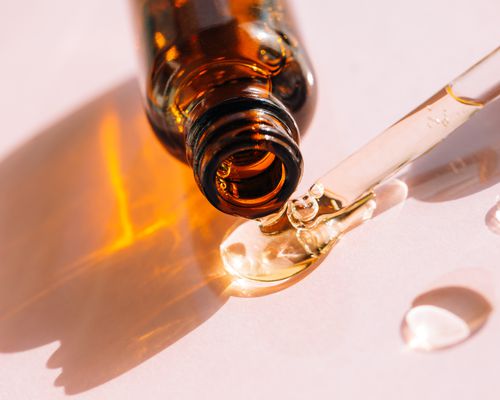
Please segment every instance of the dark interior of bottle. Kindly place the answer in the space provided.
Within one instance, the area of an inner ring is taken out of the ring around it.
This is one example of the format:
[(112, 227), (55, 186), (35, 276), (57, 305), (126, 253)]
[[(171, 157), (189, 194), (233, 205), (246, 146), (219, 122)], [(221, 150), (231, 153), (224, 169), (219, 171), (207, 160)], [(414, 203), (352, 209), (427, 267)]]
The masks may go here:
[(216, 180), (216, 185), (220, 194), (226, 201), (239, 206), (254, 206), (267, 201), (275, 196), (280, 190), (285, 181), (286, 173), (285, 167), (282, 161), (274, 154), (270, 152), (259, 150), (246, 150), (233, 154), (221, 163), (217, 171)]

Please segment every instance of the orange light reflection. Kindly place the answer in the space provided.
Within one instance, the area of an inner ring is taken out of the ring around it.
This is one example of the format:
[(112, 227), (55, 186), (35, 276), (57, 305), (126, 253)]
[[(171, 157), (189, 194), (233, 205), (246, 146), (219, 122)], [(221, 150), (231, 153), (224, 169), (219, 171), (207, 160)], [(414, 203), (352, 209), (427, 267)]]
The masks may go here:
[(108, 112), (103, 118), (100, 129), (100, 135), (105, 163), (111, 187), (115, 195), (118, 209), (119, 219), (122, 231), (121, 236), (117, 238), (112, 247), (115, 250), (130, 245), (134, 239), (134, 232), (131, 220), (129, 214), (127, 197), (121, 175), (120, 168), (120, 162), (118, 153), (120, 146), (118, 135), (120, 130), (118, 119), (114, 112)]

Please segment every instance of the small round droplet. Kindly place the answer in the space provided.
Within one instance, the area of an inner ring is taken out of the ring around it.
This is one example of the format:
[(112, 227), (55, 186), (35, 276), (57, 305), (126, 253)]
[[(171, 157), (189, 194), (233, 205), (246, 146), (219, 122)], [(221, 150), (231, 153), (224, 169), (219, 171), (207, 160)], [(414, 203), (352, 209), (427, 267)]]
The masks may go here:
[(296, 199), (291, 200), (289, 206), (289, 212), (294, 219), (300, 222), (307, 222), (313, 220), (316, 216), (319, 210), (319, 206), (317, 200), (309, 193)]
[(309, 190), (309, 194), (315, 198), (317, 199), (321, 198), (324, 194), (324, 188), (323, 184), (319, 183), (315, 183)]
[(487, 226), (493, 233), (500, 234), (500, 196), (497, 196), (496, 203), (487, 213), (485, 218), (485, 222)]
[(262, 46), (261, 45), (258, 55), (260, 60), (270, 66), (275, 66), (279, 65), (282, 61), (282, 55), (279, 48), (278, 49), (274, 49), (270, 47)]
[(231, 162), (227, 160), (224, 160), (219, 166), (217, 170), (217, 176), (223, 178), (227, 178), (231, 173)]
[(418, 296), (413, 302), (411, 307), (404, 316), (401, 327), (403, 339), (412, 350), (433, 351), (453, 346), (467, 339), (481, 328), (487, 320), (492, 310), (491, 304), (479, 293), (469, 288), (458, 286), (450, 286), (435, 289)]

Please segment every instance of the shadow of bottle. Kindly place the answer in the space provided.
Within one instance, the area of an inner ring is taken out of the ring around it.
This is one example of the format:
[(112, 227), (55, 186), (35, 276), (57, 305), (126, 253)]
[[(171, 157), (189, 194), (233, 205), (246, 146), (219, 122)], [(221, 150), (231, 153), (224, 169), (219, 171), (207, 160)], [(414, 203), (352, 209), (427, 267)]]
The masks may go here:
[(70, 394), (85, 391), (122, 374), (161, 351), (210, 318), (226, 301), (227, 279), (220, 266), (218, 247), (222, 236), (234, 219), (218, 212), (200, 195), (188, 168), (167, 155), (151, 134), (142, 110), (138, 89), (134, 81), (127, 81), (41, 133), (15, 151), (0, 163), (0, 351), (16, 353), (59, 340), (60, 346), (48, 361), (48, 368), (63, 368), (55, 384)]

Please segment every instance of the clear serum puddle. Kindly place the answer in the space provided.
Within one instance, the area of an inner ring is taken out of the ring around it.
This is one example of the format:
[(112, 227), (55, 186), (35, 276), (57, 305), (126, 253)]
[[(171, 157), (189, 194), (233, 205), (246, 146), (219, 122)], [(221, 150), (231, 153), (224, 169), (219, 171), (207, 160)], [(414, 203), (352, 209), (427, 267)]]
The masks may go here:
[(376, 207), (376, 200), (369, 200), (357, 209), (342, 218), (335, 218), (327, 219), (319, 223), (312, 229), (288, 229), (278, 233), (265, 235), (254, 221), (247, 221), (235, 227), (227, 234), (220, 247), (221, 256), (225, 269), (232, 275), (249, 281), (270, 283), (277, 282), (282, 282), (294, 276), (307, 268), (327, 253), (336, 244), (343, 234), (371, 218)]

